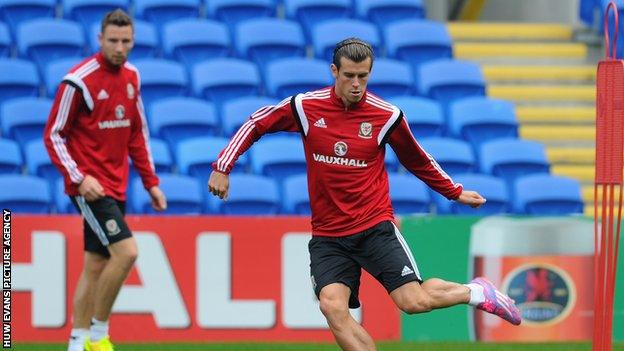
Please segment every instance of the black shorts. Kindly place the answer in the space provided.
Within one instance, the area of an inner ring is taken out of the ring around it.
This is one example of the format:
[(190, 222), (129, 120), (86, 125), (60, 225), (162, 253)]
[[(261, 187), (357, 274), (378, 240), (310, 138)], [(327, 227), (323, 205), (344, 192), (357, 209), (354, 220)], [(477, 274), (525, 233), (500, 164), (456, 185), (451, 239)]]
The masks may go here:
[(358, 296), (362, 267), (380, 282), (389, 293), (395, 289), (411, 281), (423, 282), (412, 254), (405, 240), (399, 231), (391, 221), (384, 221), (360, 233), (343, 237), (335, 237), (313, 236), (309, 243), (311, 278), (315, 293), (318, 299), (322, 288), (330, 284), (339, 282), (348, 286), (351, 290), (349, 308), (358, 308), (360, 304)]
[(131, 232), (124, 218), (125, 212), (125, 202), (116, 200), (108, 196), (104, 197), (92, 202), (87, 201), (81, 196), (72, 196), (71, 199), (83, 217), (84, 237), (84, 250), (90, 252), (97, 253), (105, 257), (111, 257), (107, 246), (132, 236)]

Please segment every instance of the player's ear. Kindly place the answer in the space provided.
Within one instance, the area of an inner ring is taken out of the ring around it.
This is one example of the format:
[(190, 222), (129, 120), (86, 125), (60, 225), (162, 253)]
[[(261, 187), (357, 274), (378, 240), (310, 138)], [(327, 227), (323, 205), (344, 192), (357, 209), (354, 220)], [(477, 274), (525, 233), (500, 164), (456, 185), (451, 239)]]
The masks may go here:
[(332, 63), (330, 66), (331, 72), (334, 79), (337, 79), (338, 77), (338, 69), (336, 65)]

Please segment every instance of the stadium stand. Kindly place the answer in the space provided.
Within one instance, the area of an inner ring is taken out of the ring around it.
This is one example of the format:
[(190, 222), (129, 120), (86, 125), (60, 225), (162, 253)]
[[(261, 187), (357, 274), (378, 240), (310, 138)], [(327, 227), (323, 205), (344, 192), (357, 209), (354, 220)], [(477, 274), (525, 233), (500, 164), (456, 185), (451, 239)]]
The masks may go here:
[(13, 99), (3, 103), (0, 109), (0, 124), (2, 127), (2, 132), (3, 136), (14, 139), (22, 146), (26, 145), (29, 141), (42, 138), (44, 128), (52, 105), (52, 101), (48, 99), (40, 99), (31, 97)]
[(0, 188), (5, 189), (11, 189), (11, 191), (4, 191), (0, 192), (0, 207), (11, 210), (16, 213), (21, 214), (43, 214), (51, 212), (52, 207), (51, 194), (49, 186), (47, 182), (40, 178), (26, 175), (4, 174), (0, 176)]
[(0, 58), (0, 104), (11, 99), (22, 97), (34, 97), (39, 95), (39, 86), (40, 82), (36, 66), (28, 60)]
[(168, 59), (179, 61), (187, 67), (192, 68), (195, 64), (210, 59), (224, 57), (230, 55), (230, 48), (231, 44), (228, 30), (226, 26), (220, 22), (206, 20), (204, 19), (180, 19), (169, 22), (163, 26), (163, 47), (165, 55)]

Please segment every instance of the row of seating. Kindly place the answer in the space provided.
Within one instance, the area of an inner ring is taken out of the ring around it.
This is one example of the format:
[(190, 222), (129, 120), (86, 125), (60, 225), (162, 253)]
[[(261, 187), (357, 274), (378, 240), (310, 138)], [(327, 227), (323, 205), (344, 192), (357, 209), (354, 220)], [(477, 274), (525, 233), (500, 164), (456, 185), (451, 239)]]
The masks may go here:
[[(518, 136), (518, 125), (513, 104), (503, 100), (481, 97), (471, 97), (458, 100), (452, 103), (446, 117), (440, 104), (433, 100), (409, 96), (404, 96), (388, 100), (404, 112), (413, 133), (417, 139), (446, 136), (467, 141), (477, 153), (482, 143), (497, 138), (514, 138)], [(231, 137), (253, 112), (264, 106), (276, 105), (280, 100), (263, 97), (251, 96), (230, 100), (223, 105), (221, 112), (210, 102), (194, 98), (168, 98), (155, 101), (146, 108), (148, 123), (152, 136), (166, 140), (173, 151), (179, 142), (194, 136), (216, 136)], [(15, 140), (24, 147), (31, 140), (40, 139), (52, 105), (52, 99), (27, 97), (8, 100), (0, 106), (0, 120), (1, 136)]]
[[(468, 188), (477, 190), (487, 198), (488, 202), (478, 211), (447, 200), (438, 195), (432, 196), (430, 189), (412, 175), (389, 174), (390, 195), (396, 214), (429, 213), (487, 215), (501, 213), (509, 213), (539, 215), (559, 215), (583, 212), (583, 203), (580, 196), (580, 186), (578, 182), (570, 178), (542, 174), (523, 176), (514, 183), (515, 197), (510, 197), (501, 179), (484, 175), (459, 175), (455, 178)], [(309, 215), (310, 211), (306, 175), (298, 175), (287, 178), (282, 187), (270, 177), (245, 174), (231, 174), (230, 179), (230, 189), (227, 203), (207, 193), (206, 185), (191, 177), (181, 175), (161, 174), (161, 186), (168, 199), (168, 210), (163, 214), (192, 214), (259, 215), (298, 214)], [(0, 175), (0, 187), (14, 191), (0, 193), (0, 205), (17, 213), (72, 213), (76, 212), (59, 183), (54, 194), (45, 180), (31, 176)], [(156, 213), (151, 209), (149, 196), (143, 188), (139, 178), (131, 183), (127, 208), (129, 213)]]

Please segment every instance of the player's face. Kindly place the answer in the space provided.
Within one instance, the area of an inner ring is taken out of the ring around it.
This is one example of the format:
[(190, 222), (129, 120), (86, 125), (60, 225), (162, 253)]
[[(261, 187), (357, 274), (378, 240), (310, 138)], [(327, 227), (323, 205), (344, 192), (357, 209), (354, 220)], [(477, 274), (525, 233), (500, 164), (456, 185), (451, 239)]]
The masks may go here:
[(98, 37), (101, 48), (101, 51), (106, 60), (114, 66), (119, 66), (124, 64), (134, 44), (133, 35), (133, 29), (131, 25), (125, 26), (107, 25), (102, 33)]
[(332, 74), (335, 79), (335, 86), (336, 94), (347, 104), (355, 103), (360, 101), (366, 89), (371, 69), (371, 58), (367, 58), (361, 62), (355, 62), (344, 57), (340, 57), (340, 70), (333, 63), (331, 66)]

